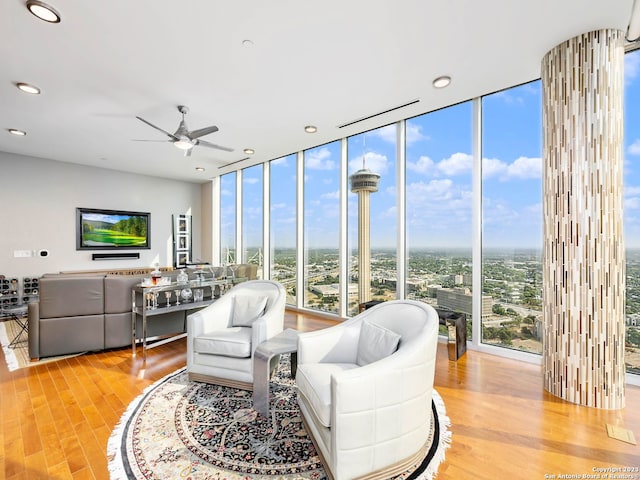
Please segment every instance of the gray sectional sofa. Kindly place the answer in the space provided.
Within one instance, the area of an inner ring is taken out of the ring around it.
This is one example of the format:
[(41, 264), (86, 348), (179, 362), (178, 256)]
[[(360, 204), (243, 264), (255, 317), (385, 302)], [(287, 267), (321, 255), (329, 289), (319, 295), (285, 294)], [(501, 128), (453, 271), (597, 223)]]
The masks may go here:
[[(131, 295), (132, 287), (142, 281), (150, 273), (132, 274), (86, 273), (47, 273), (40, 278), (39, 302), (28, 303), (28, 340), (30, 358), (35, 360), (45, 357), (131, 346), (132, 341), (131, 322), (132, 300)], [(186, 332), (186, 317), (195, 310), (185, 310), (147, 317), (147, 337), (157, 337)], [(236, 276), (255, 280), (257, 272), (257, 265), (241, 264), (233, 266)], [(141, 339), (142, 319), (138, 314), (136, 327), (137, 339)], [(212, 272), (206, 272), (207, 276), (221, 274), (223, 267), (214, 267)], [(162, 272), (174, 281), (179, 271)], [(142, 299), (138, 298), (137, 305), (142, 305)], [(192, 271), (189, 278), (195, 278)], [(231, 269), (226, 273), (231, 276)]]
[[(38, 359), (44, 357), (130, 346), (132, 341), (131, 324), (131, 312), (132, 308), (131, 293), (133, 285), (140, 283), (145, 275), (65, 274), (48, 274), (40, 277), (40, 295), (39, 302), (28, 303), (28, 322), (29, 354), (31, 359)], [(186, 332), (186, 315), (191, 312), (187, 310), (152, 317), (148, 321), (148, 337), (167, 335), (173, 333)], [(138, 316), (136, 332), (141, 332), (141, 318)]]

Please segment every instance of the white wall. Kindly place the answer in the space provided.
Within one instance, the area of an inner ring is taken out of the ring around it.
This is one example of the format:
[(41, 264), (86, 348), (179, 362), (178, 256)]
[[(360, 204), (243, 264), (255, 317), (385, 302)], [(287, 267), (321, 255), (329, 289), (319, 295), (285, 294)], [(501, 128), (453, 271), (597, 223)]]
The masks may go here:
[[(0, 152), (0, 274), (11, 277), (38, 276), (45, 273), (69, 270), (86, 270), (148, 267), (159, 261), (161, 266), (173, 264), (172, 243), (172, 214), (191, 214), (193, 219), (193, 259), (201, 258), (201, 185), (127, 173)], [(92, 261), (91, 254), (99, 251), (76, 250), (76, 207), (113, 209), (150, 212), (151, 236), (151, 250), (126, 250), (140, 253), (140, 259)], [(14, 250), (44, 250), (49, 250), (49, 257), (14, 258)]]

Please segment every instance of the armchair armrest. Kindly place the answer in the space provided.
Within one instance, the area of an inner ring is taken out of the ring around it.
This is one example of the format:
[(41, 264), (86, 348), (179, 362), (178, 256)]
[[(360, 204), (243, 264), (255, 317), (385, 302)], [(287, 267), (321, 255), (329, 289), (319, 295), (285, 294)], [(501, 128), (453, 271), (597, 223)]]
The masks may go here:
[(299, 334), (298, 339), (298, 365), (306, 363), (356, 363), (357, 349), (361, 324), (355, 317), (340, 324), (324, 329), (311, 332), (307, 332)]
[(252, 332), (252, 355), (259, 344), (275, 336), (283, 331), (283, 315), (281, 310), (276, 308), (268, 310), (265, 314), (256, 320), (251, 324)]

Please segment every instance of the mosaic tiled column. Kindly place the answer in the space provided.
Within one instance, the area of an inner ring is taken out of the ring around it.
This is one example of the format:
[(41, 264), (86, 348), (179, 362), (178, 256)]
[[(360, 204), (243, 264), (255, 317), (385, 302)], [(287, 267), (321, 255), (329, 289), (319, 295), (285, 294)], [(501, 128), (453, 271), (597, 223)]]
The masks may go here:
[(623, 170), (623, 104), (624, 34), (616, 30), (601, 30), (585, 34), (562, 43), (545, 55), (542, 62), (543, 108), (543, 205), (544, 229), (543, 274), (544, 320), (543, 354), (544, 386), (551, 393), (573, 403), (607, 409), (624, 408), (625, 376), (624, 354), (625, 282), (625, 259), (622, 210)]

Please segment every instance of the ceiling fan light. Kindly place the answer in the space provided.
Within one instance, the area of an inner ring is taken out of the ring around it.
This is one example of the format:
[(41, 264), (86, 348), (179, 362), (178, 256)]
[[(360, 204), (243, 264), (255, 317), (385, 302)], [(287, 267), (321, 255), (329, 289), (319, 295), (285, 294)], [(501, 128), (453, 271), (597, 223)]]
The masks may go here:
[(47, 4), (41, 1), (37, 0), (27, 0), (26, 5), (29, 11), (34, 15), (42, 20), (51, 23), (60, 23), (61, 19), (60, 15), (54, 8)]
[(182, 150), (188, 150), (192, 148), (193, 148), (194, 144), (187, 140), (178, 140), (173, 143), (173, 145)]

